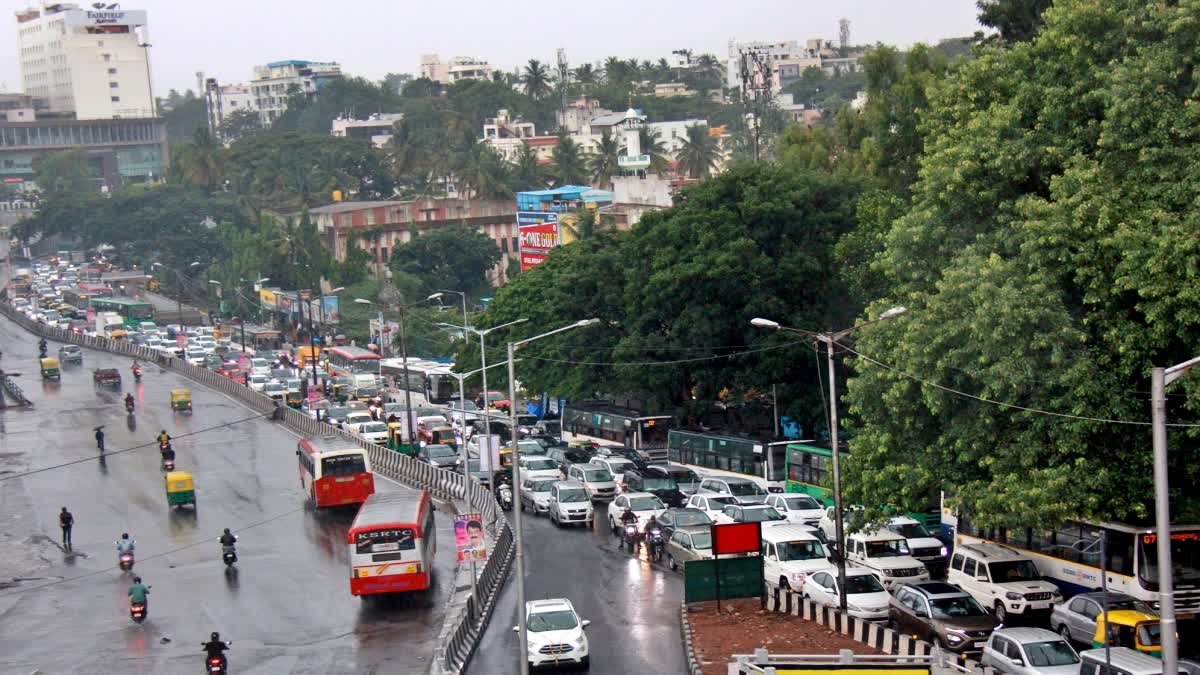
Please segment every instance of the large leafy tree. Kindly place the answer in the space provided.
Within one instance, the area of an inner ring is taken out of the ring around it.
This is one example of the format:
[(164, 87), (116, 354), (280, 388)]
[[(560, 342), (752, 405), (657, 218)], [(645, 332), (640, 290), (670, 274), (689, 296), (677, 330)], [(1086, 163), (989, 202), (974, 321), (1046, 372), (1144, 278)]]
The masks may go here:
[(82, 150), (67, 150), (48, 153), (34, 161), (34, 180), (42, 191), (53, 193), (73, 193), (94, 192), (99, 190), (100, 182), (89, 160), (87, 152)]
[(522, 145), (511, 165), (511, 179), (512, 185), (516, 191), (543, 189), (546, 185), (546, 172), (544, 167), (540, 165), (536, 151), (527, 145)]
[(412, 276), (419, 280), (421, 293), (431, 293), (444, 289), (462, 290), (472, 292), (486, 285), (486, 274), (502, 257), (493, 240), (485, 234), (467, 227), (451, 227), (432, 231), (416, 237), (394, 249), (390, 263), (391, 268), (396, 272)]
[(193, 135), (192, 142), (177, 148), (175, 160), (175, 178), (180, 182), (200, 188), (211, 194), (221, 185), (225, 177), (226, 154), (224, 148), (208, 131), (207, 127), (198, 127)]
[(1043, 23), (1042, 15), (1054, 0), (977, 0), (977, 5), (980, 11), (979, 18), (980, 23), (997, 30), (1002, 41), (1009, 44), (1032, 39)]
[[(1149, 368), (1190, 359), (1200, 338), (1200, 295), (1192, 282), (1197, 254), (1195, 195), (1200, 185), (1195, 157), (1200, 23), (1179, 20), (1200, 13), (1200, 1), (1169, 2), (1057, 0), (1043, 15), (1046, 24), (1028, 41), (985, 47), (933, 91), (918, 123), (927, 141), (910, 201), (861, 212), (882, 248), (866, 261), (885, 297), (874, 306), (909, 305), (908, 316), (863, 330), (855, 349), (896, 370), (857, 359), (848, 397), (855, 422), (847, 474), (849, 499), (868, 505), (894, 503), (918, 508), (938, 489), (949, 489), (981, 525), (1051, 525), (1071, 516), (1111, 520), (1144, 517), (1152, 490), (1148, 395)], [(1200, 479), (1200, 446), (1192, 432), (1172, 432), (1172, 481), (1179, 518), (1196, 519)], [(1177, 383), (1170, 413), (1176, 421), (1195, 420), (1200, 409), (1195, 377)], [(955, 394), (934, 385), (1021, 407), (1011, 408)]]

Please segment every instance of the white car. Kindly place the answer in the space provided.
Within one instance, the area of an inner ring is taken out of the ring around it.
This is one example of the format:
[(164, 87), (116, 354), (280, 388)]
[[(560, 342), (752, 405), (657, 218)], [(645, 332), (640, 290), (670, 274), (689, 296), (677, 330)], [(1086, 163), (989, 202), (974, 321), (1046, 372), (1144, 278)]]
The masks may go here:
[(288, 378), (285, 382), (285, 388), (288, 393), (299, 393), (301, 390), (301, 380), (298, 378)]
[(189, 364), (196, 366), (203, 366), (206, 354), (208, 353), (201, 349), (192, 347), (189, 347), (186, 351), (186, 359)]
[(825, 513), (825, 506), (811, 495), (799, 493), (791, 493), (789, 494), (773, 494), (768, 497), (766, 503), (774, 508), (786, 517), (789, 522), (802, 525), (817, 526)]
[(547, 457), (538, 455), (528, 456), (522, 455), (519, 460), (519, 475), (522, 480), (542, 477), (547, 478), (560, 479), (561, 473), (558, 464)]
[(386, 443), (388, 435), (388, 425), (382, 422), (372, 421), (359, 424), (354, 428), (357, 433), (372, 442), (379, 444)]
[[(865, 568), (846, 567), (846, 595), (849, 615), (857, 618), (872, 621), (885, 621), (888, 617), (889, 594), (873, 573)], [(819, 604), (836, 608), (840, 607), (840, 595), (838, 589), (838, 575), (836, 571), (820, 571), (809, 576), (803, 587), (803, 596)]]
[(726, 522), (719, 520), (723, 513), (725, 507), (729, 505), (735, 505), (739, 502), (732, 495), (696, 494), (690, 497), (684, 506), (700, 510), (705, 512), (713, 522)]
[(784, 524), (762, 530), (763, 578), (769, 586), (800, 592), (807, 584), (808, 577), (820, 571), (836, 571), (827, 548), (804, 525)]
[(522, 510), (528, 508), (536, 514), (549, 513), (550, 498), (552, 487), (558, 481), (556, 477), (532, 477), (522, 476), (519, 494), (519, 505)]
[(714, 518), (714, 522), (720, 524), (751, 522), (761, 522), (763, 528), (774, 525), (784, 525), (789, 524), (785, 517), (772, 507), (762, 504), (743, 505), (739, 504), (729, 504)]
[(216, 342), (210, 338), (197, 338), (192, 342), (207, 353), (214, 353), (216, 346)]
[(369, 412), (358, 410), (346, 415), (345, 424), (351, 429), (356, 428), (358, 425), (374, 421)]
[(248, 384), (251, 390), (263, 392), (265, 387), (270, 381), (267, 377), (260, 375), (256, 375), (252, 374), (249, 379)]
[(263, 386), (263, 392), (274, 399), (281, 400), (285, 398), (286, 393), (286, 389), (283, 384), (276, 380), (271, 380)]
[(260, 358), (251, 358), (251, 373), (266, 376), (270, 375), (271, 365), (266, 359)]
[[(579, 618), (569, 600), (563, 598), (529, 601), (525, 605), (528, 652), (527, 657), (530, 668), (547, 665), (577, 664), (586, 668), (589, 663), (589, 644), (584, 630), (591, 622)], [(514, 626), (514, 631), (519, 631), (519, 626)]]
[(624, 471), (637, 468), (635, 464), (626, 458), (610, 456), (611, 457), (594, 457), (590, 459), (590, 464), (608, 469), (619, 489), (623, 489), (624, 485)]
[(631, 510), (637, 518), (637, 527), (639, 532), (643, 531), (647, 521), (652, 515), (656, 518), (666, 511), (666, 505), (656, 496), (647, 492), (632, 492), (619, 495), (608, 509), (608, 517), (610, 529), (614, 535), (621, 534), (621, 517), (627, 508)]

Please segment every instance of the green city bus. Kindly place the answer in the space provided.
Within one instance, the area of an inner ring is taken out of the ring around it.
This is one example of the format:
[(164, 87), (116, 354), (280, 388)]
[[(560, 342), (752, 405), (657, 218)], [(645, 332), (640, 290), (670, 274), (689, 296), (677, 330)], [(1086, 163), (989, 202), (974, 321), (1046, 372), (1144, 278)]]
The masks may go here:
[(150, 303), (142, 301), (108, 298), (98, 298), (92, 297), (90, 301), (91, 308), (96, 312), (115, 312), (121, 316), (124, 324), (130, 328), (137, 328), (141, 322), (154, 321), (154, 306)]

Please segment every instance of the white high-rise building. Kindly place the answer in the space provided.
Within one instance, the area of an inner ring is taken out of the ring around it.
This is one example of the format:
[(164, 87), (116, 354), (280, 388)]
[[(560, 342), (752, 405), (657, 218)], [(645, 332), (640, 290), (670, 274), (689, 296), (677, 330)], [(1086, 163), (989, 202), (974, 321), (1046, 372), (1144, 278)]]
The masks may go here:
[(83, 9), (74, 4), (56, 3), (17, 12), (19, 58), (24, 93), (49, 99), (49, 113), (73, 113), (79, 120), (152, 117), (156, 115), (149, 75), (146, 11), (135, 10)]
[(269, 63), (263, 66), (256, 66), (254, 70), (254, 78), (250, 83), (250, 90), (254, 100), (254, 108), (259, 111), (260, 121), (264, 127), (269, 127), (275, 119), (286, 111), (289, 97), (293, 94), (301, 94), (311, 97), (327, 82), (342, 77), (341, 66), (335, 62), (315, 62), (304, 60), (286, 60)]

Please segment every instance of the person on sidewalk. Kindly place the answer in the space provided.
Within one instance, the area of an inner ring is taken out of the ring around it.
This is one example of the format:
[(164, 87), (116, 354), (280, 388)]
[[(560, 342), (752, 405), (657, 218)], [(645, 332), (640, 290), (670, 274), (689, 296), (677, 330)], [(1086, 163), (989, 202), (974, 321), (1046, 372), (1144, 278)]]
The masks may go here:
[(63, 546), (67, 549), (72, 548), (72, 531), (74, 520), (73, 516), (67, 509), (67, 507), (63, 506), (59, 515), (60, 525), (62, 532), (62, 540)]

